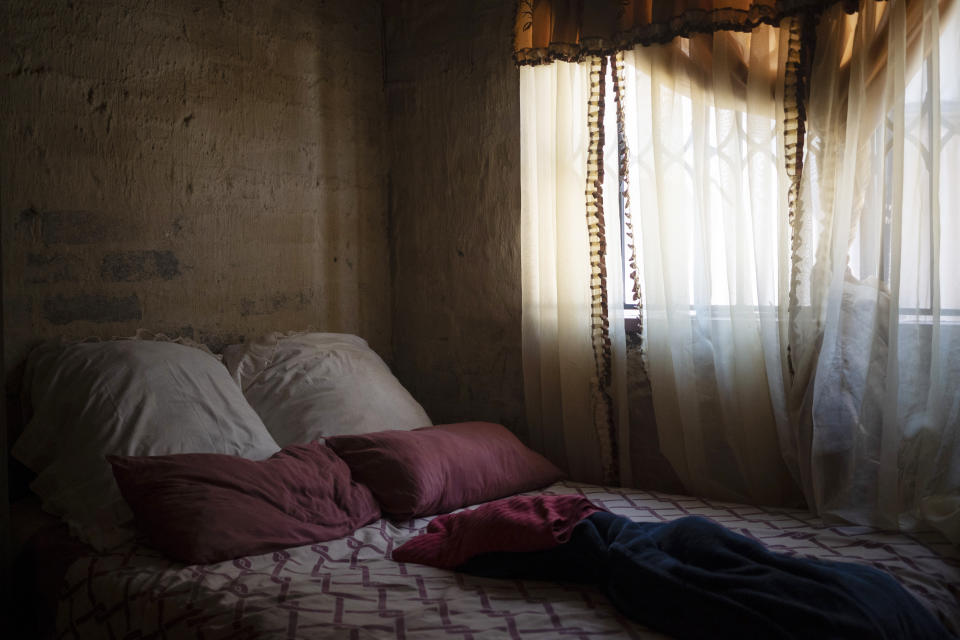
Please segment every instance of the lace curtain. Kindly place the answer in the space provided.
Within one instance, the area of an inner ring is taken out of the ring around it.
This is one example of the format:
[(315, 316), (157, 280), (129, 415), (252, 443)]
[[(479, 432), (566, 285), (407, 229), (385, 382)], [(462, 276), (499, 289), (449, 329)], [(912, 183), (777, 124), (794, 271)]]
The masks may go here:
[(632, 483), (641, 430), (629, 423), (629, 389), (636, 387), (621, 314), (632, 302), (641, 310), (646, 369), (652, 390), (658, 445), (689, 493), (766, 504), (806, 503), (826, 518), (904, 529), (933, 525), (960, 541), (960, 258), (955, 246), (960, 237), (960, 92), (948, 61), (960, 60), (956, 6), (931, 0), (847, 3), (735, 2), (726, 22), (710, 3), (675, 3), (673, 13), (645, 2), (599, 3), (575, 16), (567, 2), (520, 2), (516, 56), (521, 66), (523, 330), (525, 386), (533, 443), (581, 480)]
[(629, 191), (632, 214), (637, 223), (647, 360), (660, 446), (688, 491), (698, 495), (741, 502), (768, 504), (796, 503), (800, 497), (781, 455), (778, 433), (788, 431), (785, 392), (785, 308), (778, 303), (787, 298), (789, 259), (787, 195), (791, 182), (785, 171), (784, 72), (791, 31), (763, 25), (747, 33), (725, 31), (698, 35), (663, 46), (637, 47), (623, 55), (626, 71), (624, 111), (630, 148)]
[[(594, 304), (594, 292), (621, 298), (622, 281), (612, 278), (599, 285), (600, 271), (616, 273), (620, 270), (618, 225), (607, 227), (601, 237), (609, 251), (599, 256), (597, 215), (604, 212), (593, 210), (588, 221), (587, 191), (593, 203), (601, 202), (603, 192), (617, 194), (616, 140), (600, 134), (615, 124), (612, 111), (600, 109), (600, 92), (607, 90), (597, 58), (586, 62), (522, 67), (520, 71), (521, 115), (521, 208), (523, 360), (526, 404), (532, 445), (565, 468), (572, 477), (594, 482), (610, 482), (612, 444), (617, 436), (608, 430), (627, 421), (609, 405), (609, 394), (614, 387), (618, 396), (625, 395), (623, 350), (624, 338), (622, 305), (605, 308), (606, 337), (615, 345), (616, 361), (609, 360), (606, 385), (598, 381), (598, 361), (594, 346), (594, 320), (601, 312)], [(606, 159), (607, 166), (596, 164), (599, 157)]]
[(791, 312), (792, 361), (796, 371), (792, 401), (799, 476), (808, 504), (824, 517), (899, 530), (934, 525), (955, 541), (960, 541), (960, 190), (960, 80), (955, 64), (960, 60), (960, 17), (956, 7), (927, 0), (912, 2), (863, 2), (858, 14), (849, 17), (833, 9), (820, 22), (812, 71), (808, 115), (808, 148), (795, 234), (798, 239), (794, 280), (797, 300)]

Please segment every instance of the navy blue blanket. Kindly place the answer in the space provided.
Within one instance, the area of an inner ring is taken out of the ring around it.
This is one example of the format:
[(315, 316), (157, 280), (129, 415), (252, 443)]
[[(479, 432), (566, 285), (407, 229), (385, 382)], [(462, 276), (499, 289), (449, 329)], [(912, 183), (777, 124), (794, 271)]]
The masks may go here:
[(457, 569), (480, 576), (596, 583), (622, 614), (649, 627), (682, 638), (727, 638), (906, 639), (917, 640), (953, 638), (944, 627), (888, 574), (865, 565), (804, 559), (771, 552), (759, 543), (700, 517), (687, 517), (666, 523), (639, 523), (605, 512), (598, 512), (579, 522), (567, 543), (544, 551), (487, 553), (474, 557)]

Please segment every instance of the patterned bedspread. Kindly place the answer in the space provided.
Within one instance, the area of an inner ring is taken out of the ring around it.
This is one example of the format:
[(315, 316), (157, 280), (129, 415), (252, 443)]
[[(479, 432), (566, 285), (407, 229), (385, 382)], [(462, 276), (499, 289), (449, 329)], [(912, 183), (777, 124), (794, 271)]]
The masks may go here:
[[(196, 638), (399, 638), (661, 638), (665, 637), (622, 618), (596, 589), (578, 585), (486, 579), (390, 560), (390, 551), (425, 528), (430, 519), (418, 519), (398, 526), (381, 519), (346, 538), (210, 565), (187, 566), (169, 561), (149, 548), (134, 544), (76, 561), (67, 574), (58, 612), (59, 636), (67, 638), (135, 637)], [(773, 550), (817, 558), (868, 563), (893, 575), (915, 596), (938, 615), (955, 634), (960, 627), (960, 552), (937, 534), (902, 535), (878, 532), (862, 527), (826, 527), (807, 512), (719, 503), (696, 498), (561, 482), (542, 493), (580, 493), (602, 507), (640, 522), (668, 521), (688, 514), (706, 516), (737, 532), (758, 539)]]

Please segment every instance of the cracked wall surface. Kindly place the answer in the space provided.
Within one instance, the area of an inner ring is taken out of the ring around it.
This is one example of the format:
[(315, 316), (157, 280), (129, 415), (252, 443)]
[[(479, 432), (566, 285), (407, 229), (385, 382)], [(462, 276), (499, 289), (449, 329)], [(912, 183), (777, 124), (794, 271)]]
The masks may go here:
[(272, 330), (313, 329), (358, 333), (390, 359), (390, 299), (383, 76), (380, 3), (338, 0), (116, 1), (11, 0), (4, 3), (1, 42), (3, 76), (0, 184), (5, 365), (10, 374), (37, 340), (60, 335), (108, 337), (133, 334), (138, 328), (187, 336), (216, 345)]

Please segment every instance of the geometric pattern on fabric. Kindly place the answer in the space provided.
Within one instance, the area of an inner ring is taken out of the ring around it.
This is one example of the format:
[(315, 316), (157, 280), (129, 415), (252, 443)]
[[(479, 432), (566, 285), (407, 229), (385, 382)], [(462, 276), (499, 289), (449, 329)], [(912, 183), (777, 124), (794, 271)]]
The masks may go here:
[[(437, 639), (526, 638), (666, 638), (620, 616), (599, 591), (589, 586), (530, 581), (486, 579), (420, 565), (393, 562), (391, 550), (426, 529), (430, 517), (397, 524), (381, 519), (345, 538), (208, 565), (184, 565), (170, 561), (139, 541), (75, 561), (67, 573), (60, 598), (57, 624), (59, 637), (72, 639), (105, 637), (234, 639), (355, 638)], [(774, 551), (805, 557), (870, 564), (891, 574), (955, 634), (960, 630), (960, 551), (935, 532), (904, 535), (851, 526), (827, 526), (807, 511), (739, 505), (681, 496), (560, 481), (537, 494), (580, 494), (607, 510), (639, 522), (664, 522), (688, 515), (700, 515), (761, 542)]]

